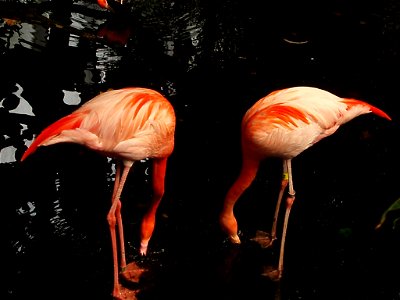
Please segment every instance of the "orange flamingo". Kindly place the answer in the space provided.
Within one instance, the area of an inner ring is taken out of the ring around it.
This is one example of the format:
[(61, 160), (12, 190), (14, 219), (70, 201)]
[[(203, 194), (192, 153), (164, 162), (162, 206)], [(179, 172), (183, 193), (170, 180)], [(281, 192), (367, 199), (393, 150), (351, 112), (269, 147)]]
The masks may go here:
[(219, 219), (222, 230), (228, 235), (230, 242), (240, 244), (237, 221), (234, 215), (234, 205), (243, 193), (250, 185), (255, 178), (260, 162), (267, 157), (277, 157), (283, 159), (283, 176), (276, 206), (269, 242), (269, 247), (276, 238), (276, 225), (278, 217), (280, 204), (285, 190), (288, 184), (288, 193), (282, 233), (278, 269), (269, 274), (271, 278), (279, 280), (282, 276), (285, 240), (290, 211), (295, 198), (295, 192), (293, 185), (291, 160), (295, 157), (322, 139), (333, 134), (343, 124), (360, 115), (372, 112), (381, 117), (392, 120), (385, 112), (365, 102), (355, 99), (341, 98), (329, 92), (313, 87), (294, 87), (272, 92), (255, 103), (244, 115), (241, 126), (242, 165), (239, 176), (227, 192)]
[(117, 90), (113, 90), (102, 93), (86, 103), (74, 112), (53, 123), (41, 132), (21, 157), (22, 162), (40, 146), (47, 146), (59, 143), (73, 143), (80, 144), (101, 154), (118, 160), (112, 196), (111, 208), (107, 216), (111, 234), (114, 269), (114, 282), (113, 295), (115, 299), (128, 299), (130, 291), (119, 284), (119, 277), (116, 226), (118, 226), (120, 253), (120, 267), (123, 275), (129, 279), (129, 273), (126, 262), (120, 197), (129, 172), (135, 161), (149, 158), (153, 159), (153, 171), (152, 178), (153, 194), (151, 204), (144, 216), (141, 225), (141, 233), (140, 254), (146, 255), (149, 241), (154, 229), (156, 211), (164, 194), (164, 183), (167, 161), (173, 150), (176, 120), (174, 110), (170, 102), (159, 93), (151, 89), (139, 88), (126, 88)]

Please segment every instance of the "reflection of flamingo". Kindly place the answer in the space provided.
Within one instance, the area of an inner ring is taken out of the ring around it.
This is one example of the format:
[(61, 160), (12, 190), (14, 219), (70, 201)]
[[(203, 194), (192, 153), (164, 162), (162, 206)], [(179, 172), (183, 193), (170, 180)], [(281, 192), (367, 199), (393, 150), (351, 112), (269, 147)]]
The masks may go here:
[(118, 299), (125, 299), (126, 290), (119, 285), (118, 274), (118, 260), (115, 225), (118, 225), (119, 234), (121, 266), (122, 274), (126, 277), (130, 276), (126, 265), (123, 230), (121, 215), (121, 207), (120, 196), (130, 169), (135, 161), (149, 158), (153, 158), (153, 195), (151, 204), (141, 223), (141, 240), (140, 253), (146, 256), (148, 243), (154, 231), (156, 210), (164, 193), (164, 179), (166, 171), (167, 159), (174, 149), (175, 114), (172, 106), (162, 95), (155, 91), (143, 88), (126, 88), (106, 92), (99, 95), (88, 102), (71, 114), (62, 118), (44, 129), (22, 156), (21, 162), (40, 146), (46, 146), (62, 142), (77, 143), (102, 154), (119, 160), (117, 167), (112, 198), (112, 205), (107, 217), (111, 232), (114, 266), (114, 285), (113, 296)]
[(103, 8), (114, 12), (117, 11), (121, 10), (124, 6), (124, 2), (126, 1), (120, 0), (121, 1), (111, 0), (110, 2), (107, 0), (97, 0), (98, 5)]
[(379, 109), (367, 103), (354, 99), (340, 98), (326, 91), (310, 87), (294, 87), (273, 92), (258, 101), (247, 111), (242, 121), (242, 135), (241, 139), (242, 149), (242, 168), (239, 176), (229, 190), (225, 198), (223, 208), (219, 218), (222, 229), (226, 232), (233, 243), (240, 243), (237, 221), (234, 215), (234, 205), (245, 190), (250, 186), (256, 175), (261, 160), (267, 157), (278, 157), (283, 159), (283, 178), (273, 221), (270, 239), (270, 245), (276, 238), (276, 225), (280, 204), (285, 188), (289, 185), (280, 251), (278, 270), (271, 275), (281, 278), (282, 274), (285, 238), (290, 211), (295, 198), (295, 192), (293, 186), (291, 160), (305, 150), (323, 138), (332, 134), (343, 124), (360, 115), (371, 112), (390, 120), (389, 116)]
[(99, 37), (103, 38), (110, 43), (125, 46), (128, 42), (132, 35), (134, 26), (134, 20), (133, 16), (130, 12), (128, 7), (124, 5), (124, 1), (120, 1), (112, 0), (110, 2), (106, 0), (98, 0), (97, 2), (99, 6), (112, 12), (112, 16), (104, 23), (99, 26), (97, 34)]
[(108, 9), (109, 5), (108, 6), (108, 1), (106, 0), (97, 0), (97, 2), (99, 5), (100, 6), (103, 8)]

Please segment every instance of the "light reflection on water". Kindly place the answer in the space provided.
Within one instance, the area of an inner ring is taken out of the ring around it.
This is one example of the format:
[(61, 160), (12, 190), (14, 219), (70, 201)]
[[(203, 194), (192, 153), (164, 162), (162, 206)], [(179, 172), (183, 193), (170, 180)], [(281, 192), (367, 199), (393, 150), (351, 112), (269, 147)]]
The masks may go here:
[(4, 36), (0, 36), (0, 39), (4, 40), (8, 49), (14, 49), (18, 45), (28, 48), (33, 50), (40, 51), (47, 45), (48, 33), (47, 29), (40, 25), (35, 25), (23, 22), (21, 23), (17, 23), (14, 25), (9, 26), (7, 23), (3, 23), (3, 26), (0, 27), (6, 30)]
[(122, 60), (122, 55), (119, 55), (116, 51), (111, 48), (107, 47), (103, 47), (105, 48), (100, 48), (96, 49), (96, 70), (99, 70), (101, 75), (100, 76), (101, 79), (99, 83), (102, 83), (107, 82), (107, 71), (115, 69), (118, 67), (118, 63)]
[(79, 30), (86, 30), (84, 29), (92, 30), (96, 28), (101, 24), (104, 23), (105, 19), (101, 19), (86, 15), (84, 15), (80, 13), (73, 12), (72, 11), (70, 21), (71, 19), (71, 27), (72, 27)]
[(30, 225), (31, 225), (37, 213), (36, 212), (35, 202), (28, 201), (22, 206), (17, 208), (16, 211), (22, 222), (23, 222), (27, 225), (24, 228), (24, 232), (22, 233), (23, 237), (18, 240), (12, 240), (12, 244), (16, 254), (21, 255), (26, 254), (26, 250), (28, 247), (29, 242), (33, 240), (35, 236), (31, 231)]
[(74, 91), (63, 90), (64, 95), (63, 102), (68, 105), (78, 105), (80, 104), (82, 100), (80, 96), (80, 92)]
[(23, 90), (22, 86), (21, 86), (17, 83), (16, 82), (16, 86), (17, 90), (12, 93), (17, 96), (19, 100), (19, 102), (18, 106), (14, 109), (9, 111), (9, 113), (24, 114), (32, 116), (35, 116), (32, 110), (32, 108), (28, 101), (22, 96)]
[[(27, 129), (27, 124), (21, 123), (17, 123), (16, 126), (20, 127), (20, 131), (15, 130), (12, 134), (8, 135), (6, 131), (3, 137), (5, 140), (5, 145), (0, 150), (0, 163), (9, 163), (16, 162), (16, 158), (15, 156), (17, 149), (14, 145), (10, 145), (6, 146), (7, 141), (11, 141), (15, 139), (20, 139), (24, 134)], [(23, 89), (18, 83), (15, 84), (16, 90), (10, 94), (15, 96), (18, 98), (12, 98), (14, 108), (8, 111), (9, 114), (19, 114), (31, 116), (35, 116), (29, 103), (22, 95)], [(4, 102), (11, 101), (5, 98), (0, 100), (0, 108), (6, 110), (5, 106), (9, 106)], [(25, 146), (29, 145), (31, 141), (23, 139)]]

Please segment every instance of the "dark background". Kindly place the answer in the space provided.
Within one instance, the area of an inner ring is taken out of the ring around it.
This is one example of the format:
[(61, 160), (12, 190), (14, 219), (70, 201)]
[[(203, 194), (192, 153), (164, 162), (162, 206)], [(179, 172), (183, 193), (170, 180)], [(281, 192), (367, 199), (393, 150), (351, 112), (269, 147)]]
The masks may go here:
[[(150, 195), (150, 176), (144, 173), (151, 166), (147, 160), (134, 166), (122, 198), (128, 257), (128, 261), (137, 261), (149, 269), (138, 286), (138, 299), (400, 299), (399, 260), (399, 231), (393, 228), (393, 217), (379, 230), (374, 230), (385, 210), (399, 198), (398, 184), (399, 156), (399, 27), (400, 5), (395, 1), (258, 1), (252, 0), (126, 1), (125, 11), (117, 15), (102, 9), (93, 1), (60, 1), (0, 1), (0, 104), (0, 177), (5, 251), (3, 255), (6, 299), (111, 299), (112, 283), (112, 260), (108, 225), (106, 220), (112, 189), (112, 162), (77, 145), (58, 145), (40, 149), (24, 163), (18, 162), (28, 142), (47, 125), (70, 112), (103, 90), (128, 86), (150, 87), (163, 93), (175, 107), (177, 117), (176, 146), (168, 165), (165, 196), (158, 211), (156, 227), (146, 259), (138, 256), (138, 231), (140, 219)], [(281, 174), (281, 162), (273, 159), (264, 162), (255, 181), (238, 202), (235, 209), (243, 243), (238, 247), (230, 246), (219, 229), (217, 218), (225, 194), (240, 170), (240, 121), (246, 110), (257, 100), (273, 90), (298, 85), (317, 86), (341, 96), (364, 100), (382, 109), (393, 118), (391, 122), (372, 115), (363, 115), (343, 126), (333, 135), (304, 152), (293, 161), (294, 183), (296, 198), (291, 215), (286, 246), (284, 277), (279, 284), (262, 275), (266, 267), (277, 265), (279, 243), (271, 249), (264, 249), (251, 240), (257, 230), (269, 232)], [(70, 106), (64, 102), (64, 91), (79, 93), (81, 102)], [(31, 107), (33, 114), (28, 113), (23, 107)]]

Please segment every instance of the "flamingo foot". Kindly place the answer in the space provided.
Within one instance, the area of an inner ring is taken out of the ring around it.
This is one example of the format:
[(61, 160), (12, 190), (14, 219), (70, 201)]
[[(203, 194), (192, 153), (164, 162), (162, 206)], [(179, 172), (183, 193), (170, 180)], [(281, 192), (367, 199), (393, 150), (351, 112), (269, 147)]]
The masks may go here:
[(271, 247), (276, 238), (271, 237), (271, 236), (269, 233), (259, 230), (256, 231), (256, 236), (253, 238), (250, 239), (261, 245), (261, 248), (266, 248)]
[(264, 267), (264, 270), (262, 274), (260, 275), (267, 277), (273, 281), (279, 281), (281, 278), (281, 274), (282, 272), (280, 270), (273, 268), (270, 266), (266, 267)]
[(230, 242), (236, 244), (240, 244), (241, 242), (241, 241), (238, 235), (236, 234), (232, 235), (231, 234), (228, 238)]
[(134, 262), (130, 263), (129, 263), (120, 274), (122, 278), (126, 281), (133, 283), (139, 283), (141, 277), (144, 272), (148, 270), (145, 269), (140, 267)]
[(142, 242), (141, 240), (140, 249), (140, 253), (142, 256), (146, 256), (147, 255), (148, 245), (149, 240), (143, 240)]
[(237, 221), (235, 217), (233, 215), (229, 214), (230, 215), (221, 215), (219, 220), (222, 231), (226, 233), (230, 242), (236, 244), (240, 244), (241, 242), (239, 237), (237, 233), (238, 231)]
[(137, 292), (136, 290), (132, 290), (125, 287), (120, 284), (119, 283), (119, 287), (118, 291), (114, 290), (113, 295), (113, 299), (116, 300), (137, 300), (136, 294)]

